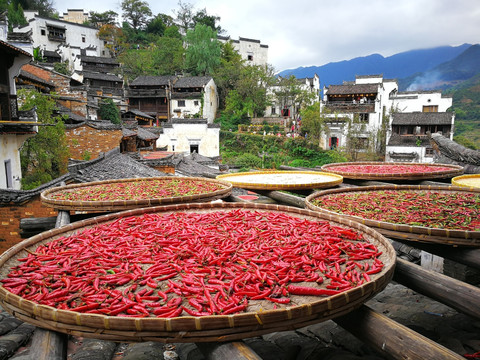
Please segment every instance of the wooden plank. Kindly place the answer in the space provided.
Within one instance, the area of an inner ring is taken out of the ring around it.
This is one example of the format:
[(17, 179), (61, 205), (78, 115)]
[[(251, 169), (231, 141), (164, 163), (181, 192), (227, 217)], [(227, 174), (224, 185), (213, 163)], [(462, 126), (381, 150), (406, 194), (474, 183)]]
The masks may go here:
[(222, 360), (226, 359), (231, 360), (261, 360), (261, 357), (248, 346), (244, 342), (238, 341), (239, 342), (216, 343), (198, 343), (196, 344), (200, 351), (204, 356), (206, 360)]
[(398, 240), (410, 246), (430, 253), (459, 263), (465, 265), (469, 266), (473, 268), (480, 269), (480, 248), (454, 247), (450, 245), (439, 245), (423, 243), (416, 241), (415, 243), (408, 241), (404, 241)]
[(480, 320), (480, 307), (477, 305), (480, 304), (480, 288), (468, 284), (433, 271), (423, 269), (422, 267), (401, 259), (397, 258), (396, 266), (393, 280), (394, 280), (409, 288), (433, 299), (449, 306), (460, 312), (474, 317)]
[(336, 323), (370, 346), (374, 348), (380, 353), (391, 359), (413, 360), (436, 359), (464, 359), (463, 357), (443, 346), (404, 326), (364, 305), (358, 309), (344, 316), (334, 319)]

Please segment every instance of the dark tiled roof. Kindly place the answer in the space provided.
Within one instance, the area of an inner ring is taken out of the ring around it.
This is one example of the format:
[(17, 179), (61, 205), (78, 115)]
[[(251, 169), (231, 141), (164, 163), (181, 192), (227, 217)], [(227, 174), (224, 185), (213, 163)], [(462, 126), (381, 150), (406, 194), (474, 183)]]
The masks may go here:
[(88, 79), (101, 80), (117, 82), (122, 82), (122, 79), (115, 75), (111, 74), (100, 73), (96, 72), (84, 71), (83, 72), (84, 79)]
[(194, 77), (184, 77), (180, 78), (175, 82), (174, 87), (175, 89), (182, 88), (188, 88), (203, 87), (213, 78), (209, 76), (196, 76)]
[(43, 54), (46, 57), (52, 57), (56, 58), (61, 59), (61, 57), (57, 52), (53, 51), (45, 50)]
[(55, 84), (54, 83), (50, 81), (37, 76), (36, 75), (29, 72), (22, 68), (20, 71), (18, 78), (19, 76), (20, 80), (22, 78), (44, 85), (49, 86), (47, 87), (55, 88)]
[[(392, 134), (389, 140), (388, 145), (389, 146), (398, 146), (419, 147), (417, 146), (426, 147), (430, 145), (430, 143), (428, 137), (424, 136), (420, 137), (413, 135), (404, 135)], [(420, 140), (420, 142), (417, 141)]]
[(21, 54), (27, 56), (28, 58), (32, 58), (32, 55), (23, 50), (8, 43), (4, 41), (0, 40), (0, 48), (8, 53), (18, 55), (16, 54)]
[(84, 56), (80, 56), (81, 61), (86, 62), (93, 63), (110, 64), (115, 65), (119, 65), (119, 62), (114, 58), (100, 57), (92, 56), (88, 56), (82, 55)]
[(115, 124), (108, 120), (88, 120), (87, 125), (93, 128), (100, 130), (120, 130), (122, 129), (122, 125), (118, 124), (119, 125)]
[(143, 140), (155, 140), (159, 138), (159, 136), (142, 127), (138, 127), (137, 132), (137, 137)]
[(412, 113), (394, 113), (393, 116), (392, 125), (450, 125), (452, 122), (452, 114), (445, 112), (428, 112), (430, 113), (422, 112), (414, 112)]
[(207, 119), (193, 118), (189, 119), (181, 118), (174, 118), (170, 120), (171, 124), (205, 124), (207, 123)]
[(57, 103), (56, 106), (58, 110), (58, 111), (61, 115), (65, 115), (69, 118), (68, 119), (77, 121), (81, 122), (82, 121), (86, 121), (86, 118), (77, 114), (73, 113), (70, 109), (64, 106)]
[(173, 83), (177, 77), (173, 76), (140, 76), (133, 80), (130, 84), (130, 86), (164, 86), (169, 85), (169, 82)]
[(135, 131), (125, 128), (122, 129), (123, 137), (130, 137), (135, 136), (138, 134)]
[(103, 159), (85, 168), (78, 170), (74, 175), (75, 179), (82, 182), (99, 181), (113, 179), (121, 179), (130, 178), (149, 177), (164, 176), (165, 174), (156, 170), (137, 161), (136, 161), (127, 155), (116, 152), (114, 153), (110, 153)]
[(199, 99), (203, 98), (202, 92), (194, 92), (188, 91), (190, 92), (172, 92), (171, 95), (171, 99), (175, 100), (184, 99)]
[(130, 113), (135, 115), (138, 116), (149, 119), (153, 119), (155, 118), (141, 111), (134, 109), (130, 109), (132, 110), (127, 111), (123, 113), (122, 114), (122, 118), (124, 115), (128, 115)]
[(329, 95), (337, 95), (358, 94), (364, 94), (371, 93), (375, 94), (378, 92), (378, 88), (379, 84), (346, 84), (342, 85), (330, 85), (326, 94)]

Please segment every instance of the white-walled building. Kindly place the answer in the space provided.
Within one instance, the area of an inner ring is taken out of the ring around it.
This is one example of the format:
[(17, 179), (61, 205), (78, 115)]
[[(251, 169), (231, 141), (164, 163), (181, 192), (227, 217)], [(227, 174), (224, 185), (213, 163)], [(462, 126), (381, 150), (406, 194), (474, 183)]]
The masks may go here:
[[(295, 100), (287, 97), (276, 96), (277, 93), (282, 92), (282, 85), (278, 85), (267, 88), (267, 95), (271, 100), (271, 105), (267, 105), (264, 116), (268, 118), (275, 117), (282, 117), (286, 119), (297, 119), (299, 110), (298, 104)], [(310, 92), (313, 96), (314, 102), (318, 100), (320, 85), (320, 77), (316, 74), (310, 78), (302, 78), (296, 79), (300, 90)]]
[(224, 43), (230, 41), (235, 49), (241, 56), (242, 60), (244, 60), (246, 65), (258, 65), (265, 66), (268, 62), (268, 45), (261, 44), (260, 40), (251, 39), (239, 37), (239, 40), (234, 40), (229, 37), (217, 36), (218, 40)]
[(171, 121), (162, 125), (162, 133), (157, 141), (157, 148), (163, 148), (167, 147), (167, 151), (189, 154), (195, 152), (203, 156), (210, 157), (215, 157), (219, 156), (219, 143), (220, 125), (216, 124), (208, 123), (206, 119), (172, 119)]
[(324, 93), (321, 108), (327, 118), (332, 118), (327, 124), (329, 131), (325, 134), (322, 145), (325, 149), (330, 148), (343, 147), (347, 146), (346, 124), (356, 117), (363, 131), (357, 135), (365, 149), (369, 147), (369, 143), (381, 127), (384, 120), (388, 121), (387, 128), (385, 161), (433, 162), (433, 152), (428, 140), (428, 132), (441, 132), (448, 137), (453, 138), (454, 114), (445, 112), (452, 106), (452, 98), (443, 96), (440, 91), (398, 92), (398, 81), (390, 79), (384, 79), (380, 74), (372, 76), (357, 76), (355, 82), (346, 82), (341, 85), (332, 85), (324, 89)]
[(62, 62), (67, 61), (72, 62), (79, 55), (110, 57), (109, 52), (105, 47), (105, 42), (97, 37), (98, 29), (93, 27), (61, 20), (39, 16), (37, 11), (24, 11), (28, 23), (27, 25), (14, 27), (12, 32), (19, 33), (31, 33), (34, 48), (39, 47), (42, 52), (53, 52), (59, 55)]
[(0, 40), (0, 188), (5, 189), (12, 189), (19, 190), (21, 187), (21, 181), (22, 175), (21, 168), (20, 155), (19, 151), (25, 140), (38, 132), (38, 128), (36, 124), (37, 119), (35, 111), (27, 112), (18, 111), (16, 92), (15, 77), (19, 74), (21, 67), (31, 61), (31, 55), (24, 51), (11, 45), (4, 41)]
[(62, 16), (60, 14), (59, 19), (64, 21), (71, 22), (79, 24), (82, 24), (89, 20), (89, 13), (84, 11), (83, 9), (67, 9), (67, 12), (64, 12)]

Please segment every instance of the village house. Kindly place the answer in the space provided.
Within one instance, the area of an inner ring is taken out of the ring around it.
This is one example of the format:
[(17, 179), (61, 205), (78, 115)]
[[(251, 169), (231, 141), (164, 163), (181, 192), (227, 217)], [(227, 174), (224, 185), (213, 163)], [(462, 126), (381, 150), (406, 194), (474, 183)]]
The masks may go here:
[(60, 14), (59, 19), (65, 21), (79, 24), (83, 24), (89, 20), (89, 16), (88, 12), (85, 12), (84, 9), (67, 9), (67, 12), (64, 12), (61, 16)]
[(33, 41), (33, 47), (40, 49), (43, 56), (54, 53), (58, 55), (60, 61), (72, 63), (77, 56), (83, 55), (108, 57), (109, 53), (105, 46), (105, 42), (98, 38), (98, 29), (86, 25), (40, 16), (37, 11), (24, 10), (24, 14), (29, 24), (12, 28), (14, 33), (30, 33)]
[(34, 111), (30, 112), (22, 112), (18, 110), (16, 91), (15, 77), (20, 72), (20, 68), (31, 60), (31, 55), (23, 50), (19, 49), (0, 39), (0, 163), (0, 189), (20, 189), (22, 176), (19, 150), (26, 139), (36, 134), (38, 130), (36, 113)]
[[(271, 100), (271, 105), (267, 106), (263, 117), (257, 120), (266, 121), (271, 124), (275, 122), (275, 119), (280, 117), (284, 119), (284, 125), (292, 121), (296, 121), (299, 117), (300, 106), (299, 105), (297, 96), (293, 96), (288, 93), (288, 89), (284, 86), (280, 85), (276, 85), (268, 88), (266, 93)], [(296, 79), (297, 90), (308, 93), (312, 95), (312, 103), (319, 99), (318, 98), (320, 89), (320, 81), (319, 77), (316, 73), (312, 78), (302, 78)]]
[(341, 85), (332, 85), (324, 89), (323, 99), (320, 104), (323, 113), (327, 120), (328, 132), (325, 133), (321, 146), (326, 149), (347, 146), (346, 124), (356, 119), (356, 125), (360, 129), (356, 135), (362, 149), (366, 150), (375, 139), (375, 135), (382, 126), (382, 122), (387, 121), (386, 148), (385, 159), (389, 161), (433, 162), (433, 153), (427, 137), (427, 132), (442, 131), (453, 137), (453, 130), (454, 114), (445, 112), (452, 104), (452, 97), (443, 97), (439, 91), (417, 92), (399, 92), (397, 80), (391, 79), (384, 79), (382, 75), (357, 76), (354, 82), (346, 82)]
[(238, 41), (230, 38), (230, 37), (221, 36), (217, 36), (218, 40), (223, 43), (230, 42), (233, 46), (233, 47), (240, 55), (247, 65), (258, 65), (263, 66), (268, 63), (268, 45), (261, 44), (260, 40), (251, 39), (239, 37)]

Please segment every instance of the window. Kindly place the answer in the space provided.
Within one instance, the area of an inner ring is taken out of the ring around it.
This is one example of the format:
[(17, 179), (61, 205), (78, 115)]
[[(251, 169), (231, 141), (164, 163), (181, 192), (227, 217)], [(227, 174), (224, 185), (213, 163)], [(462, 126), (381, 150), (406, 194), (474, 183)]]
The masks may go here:
[(5, 160), (4, 163), (6, 178), (6, 184), (7, 188), (13, 188), (13, 180), (11, 166), (11, 160), (9, 159), (10, 160)]
[(195, 106), (198, 106), (199, 105), (199, 101), (197, 100), (195, 100), (194, 103)]
[(271, 114), (274, 115), (276, 114), (276, 108), (277, 107), (273, 106), (271, 108)]
[(44, 36), (46, 35), (46, 30), (45, 29), (41, 29), (41, 35)]
[(369, 120), (369, 113), (360, 113), (359, 116), (359, 120), (363, 122), (368, 122)]
[(248, 55), (247, 58), (248, 61), (253, 61), (253, 55)]
[(438, 112), (438, 106), (434, 105), (431, 105), (427, 106), (423, 106), (423, 112)]
[(432, 157), (434, 156), (434, 152), (433, 148), (426, 148), (425, 151), (425, 157)]
[(200, 145), (190, 145), (190, 153), (193, 153), (194, 152), (198, 154), (199, 146)]
[(178, 100), (178, 107), (185, 107), (185, 100)]
[(86, 40), (85, 36), (82, 36), (82, 42), (85, 43), (86, 41)]

